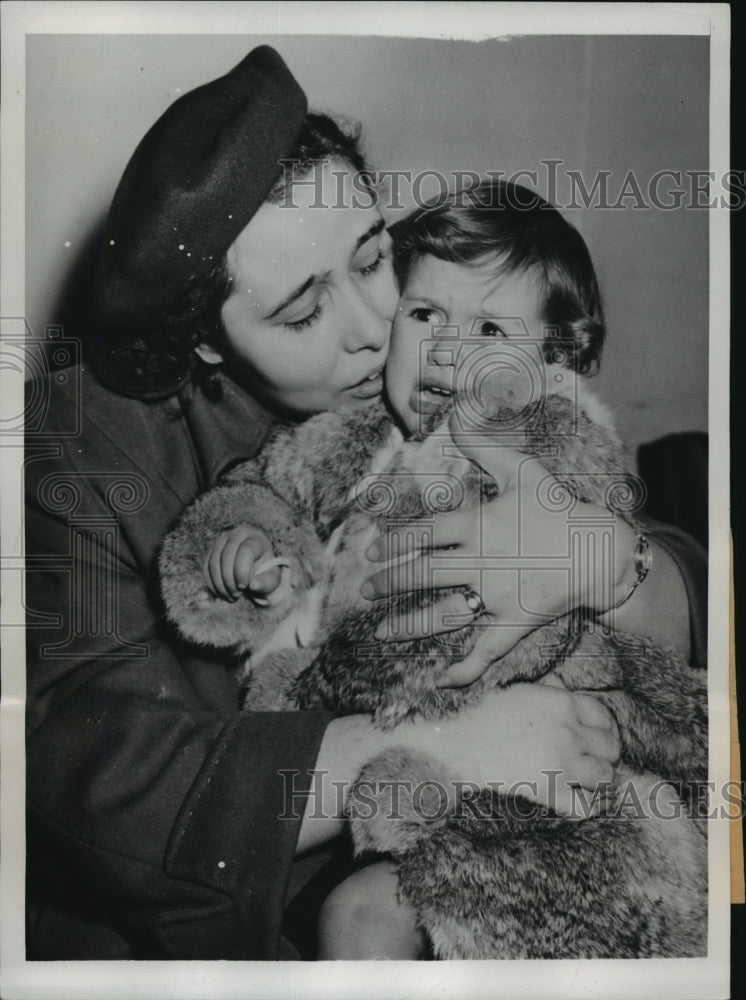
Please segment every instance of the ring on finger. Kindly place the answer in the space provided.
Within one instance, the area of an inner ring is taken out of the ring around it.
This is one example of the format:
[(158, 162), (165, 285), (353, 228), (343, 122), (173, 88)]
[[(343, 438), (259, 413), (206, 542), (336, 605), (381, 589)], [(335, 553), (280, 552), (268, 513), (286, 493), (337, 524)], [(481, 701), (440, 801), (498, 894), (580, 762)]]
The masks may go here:
[(476, 619), (486, 612), (486, 607), (480, 594), (473, 589), (464, 590), (464, 596), (467, 606)]

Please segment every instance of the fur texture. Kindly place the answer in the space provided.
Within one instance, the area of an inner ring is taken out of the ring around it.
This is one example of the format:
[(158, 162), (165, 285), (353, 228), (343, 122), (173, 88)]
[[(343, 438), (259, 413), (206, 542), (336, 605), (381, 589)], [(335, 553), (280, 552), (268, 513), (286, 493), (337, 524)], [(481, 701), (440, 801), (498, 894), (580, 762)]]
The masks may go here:
[[(447, 791), (445, 802), (423, 807), (424, 781), (453, 788), (446, 764), (398, 749), (369, 761), (350, 799), (350, 824), (357, 851), (386, 853), (398, 860), (401, 894), (413, 904), (439, 958), (539, 958), (693, 956), (706, 953), (707, 877), (706, 840), (692, 788), (707, 778), (706, 691), (701, 675), (672, 652), (601, 627), (579, 612), (534, 630), (466, 689), (437, 689), (432, 682), (445, 666), (462, 658), (494, 622), (487, 614), (458, 633), (387, 645), (373, 640), (377, 624), (410, 601), (424, 615), (439, 591), (370, 604), (357, 594), (370, 569), (363, 556), (383, 520), (414, 521), (441, 510), (478, 506), (497, 492), (496, 483), (461, 457), (445, 457), (442, 434), (449, 407), (431, 419), (432, 434), (405, 443), (379, 405), (348, 415), (326, 414), (276, 434), (258, 460), (236, 468), (225, 485), (194, 504), (164, 547), (161, 568), (168, 613), (187, 638), (231, 649), (246, 661), (247, 706), (255, 710), (328, 707), (342, 713), (368, 712), (385, 729), (414, 714), (437, 719), (475, 702), (489, 689), (553, 675), (571, 690), (592, 693), (614, 713), (622, 739), (622, 760), (610, 809), (600, 817), (570, 821), (498, 791), (484, 789), (468, 799)], [(541, 462), (579, 501), (592, 501), (633, 520), (635, 482), (622, 474), (621, 450), (605, 409), (564, 372), (558, 389), (549, 368), (543, 392), (524, 408), (525, 386), (504, 373), (480, 397), (483, 427)], [(259, 609), (243, 598), (234, 605), (212, 598), (201, 581), (201, 560), (216, 529), (250, 520), (269, 532), (276, 552), (293, 560), (284, 597), (273, 608)], [(390, 781), (408, 783), (392, 819)]]

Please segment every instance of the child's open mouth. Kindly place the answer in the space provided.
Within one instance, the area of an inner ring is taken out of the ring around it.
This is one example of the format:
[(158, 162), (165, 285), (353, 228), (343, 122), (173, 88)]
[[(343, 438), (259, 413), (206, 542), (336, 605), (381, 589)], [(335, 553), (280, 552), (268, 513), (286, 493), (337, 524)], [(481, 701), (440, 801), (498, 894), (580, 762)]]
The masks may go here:
[(441, 408), (446, 401), (452, 399), (454, 392), (450, 385), (446, 385), (435, 381), (428, 381), (416, 387), (411, 394), (409, 403), (412, 410), (422, 413), (431, 413)]

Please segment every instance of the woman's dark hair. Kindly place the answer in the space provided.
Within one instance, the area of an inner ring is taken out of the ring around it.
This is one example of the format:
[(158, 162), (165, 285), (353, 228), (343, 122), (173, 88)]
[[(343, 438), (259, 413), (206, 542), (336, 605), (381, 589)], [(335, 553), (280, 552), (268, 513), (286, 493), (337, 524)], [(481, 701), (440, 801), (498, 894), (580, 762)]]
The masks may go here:
[(557, 361), (558, 352), (565, 366), (584, 374), (596, 372), (605, 335), (605, 325), (600, 291), (588, 249), (578, 231), (551, 205), (537, 194), (519, 185), (501, 180), (483, 180), (475, 186), (454, 191), (425, 205), (392, 228), (395, 266), (402, 288), (411, 269), (421, 256), (430, 255), (447, 262), (476, 266), (495, 261), (497, 272), (507, 274), (530, 269), (538, 276), (541, 290), (540, 314), (548, 330), (543, 344), (546, 360)]
[[(98, 333), (95, 359), (101, 381), (119, 393), (143, 399), (161, 399), (173, 395), (183, 387), (198, 386), (209, 398), (219, 398), (221, 390), (220, 379), (216, 368), (201, 361), (194, 351), (201, 343), (219, 348), (223, 337), (221, 310), (230, 294), (232, 279), (224, 256), (211, 270), (194, 281), (177, 302), (144, 330), (106, 328)], [(342, 161), (361, 174), (369, 173), (360, 149), (360, 127), (340, 123), (323, 114), (308, 113), (294, 151), (284, 163), (282, 173), (266, 199), (269, 203), (278, 203), (284, 199), (295, 181), (307, 175), (317, 163), (332, 160)]]

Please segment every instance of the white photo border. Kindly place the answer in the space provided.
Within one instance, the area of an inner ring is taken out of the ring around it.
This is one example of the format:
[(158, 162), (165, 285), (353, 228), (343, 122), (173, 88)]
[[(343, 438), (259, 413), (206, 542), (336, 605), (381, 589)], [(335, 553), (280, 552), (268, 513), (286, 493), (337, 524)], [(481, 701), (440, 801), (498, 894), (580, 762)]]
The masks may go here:
[[(360, 963), (26, 962), (24, 958), (24, 681), (21, 629), (2, 630), (3, 677), (0, 889), (2, 893), (1, 994), (12, 1000), (58, 998), (209, 997), (465, 997), (649, 997), (698, 1000), (728, 996), (730, 880), (728, 866), (730, 825), (724, 820), (710, 822), (710, 900), (709, 953), (706, 959), (619, 961), (380, 963), (363, 967)], [(729, 12), (727, 4), (273, 3), (158, 3), (10, 2), (2, 5), (2, 284), (0, 291), (3, 321), (24, 315), (24, 177), (25, 37), (31, 34), (172, 34), (178, 18), (178, 34), (244, 34), (249, 22), (253, 33), (328, 34), (324, 25), (334, 22), (334, 35), (488, 38), (499, 19), (501, 34), (576, 34), (705, 35), (710, 37), (710, 169), (720, 178), (729, 169)], [(729, 214), (726, 208), (710, 211), (710, 588), (709, 613), (710, 711), (710, 767), (713, 780), (727, 779), (729, 763), (728, 650), (729, 510)], [(2, 554), (4, 571), (22, 557), (22, 447), (2, 447)], [(1, 417), (22, 411), (22, 373), (0, 370)], [(22, 604), (22, 573), (2, 572), (3, 621)]]

